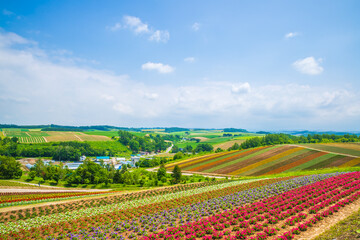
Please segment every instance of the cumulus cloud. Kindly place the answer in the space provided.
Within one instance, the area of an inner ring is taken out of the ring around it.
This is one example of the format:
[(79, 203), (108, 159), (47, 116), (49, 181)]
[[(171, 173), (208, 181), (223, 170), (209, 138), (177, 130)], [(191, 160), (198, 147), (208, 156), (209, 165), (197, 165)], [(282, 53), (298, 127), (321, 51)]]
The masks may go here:
[(10, 32), (6, 33), (7, 32), (1, 32), (0, 30), (0, 46), (4, 46), (6, 45), (8, 46), (18, 44), (36, 44), (35, 42), (28, 40), (14, 33)]
[(170, 35), (168, 31), (164, 31), (156, 30), (149, 38), (149, 40), (159, 42), (167, 42), (169, 40), (170, 36)]
[(191, 27), (193, 31), (198, 31), (200, 29), (201, 25), (200, 23), (196, 22), (191, 26)]
[(285, 38), (288, 39), (293, 38), (299, 35), (299, 33), (297, 32), (290, 32), (286, 34), (285, 33)]
[(247, 82), (245, 83), (240, 83), (232, 85), (231, 91), (236, 94), (249, 93), (251, 89), (250, 86), (251, 85)]
[(300, 59), (298, 60), (293, 63), (293, 67), (298, 71), (304, 74), (311, 75), (318, 75), (322, 73), (324, 69), (320, 65), (320, 64), (322, 61), (322, 59), (320, 58), (316, 60), (314, 57), (306, 57), (308, 58)]
[(148, 24), (143, 22), (140, 18), (133, 16), (124, 16), (122, 22), (118, 22), (111, 26), (105, 27), (108, 29), (113, 32), (117, 31), (121, 29), (128, 29), (135, 33), (137, 35), (144, 34), (149, 35), (149, 40), (152, 41), (158, 42), (162, 42), (166, 43), (169, 39), (170, 37), (170, 33), (166, 30), (159, 30), (151, 28)]
[(15, 15), (14, 13), (6, 9), (3, 9), (2, 13), (4, 13), (2, 14), (8, 16)]
[(195, 58), (193, 57), (188, 57), (183, 60), (186, 62), (191, 63), (195, 62)]
[(121, 23), (116, 23), (112, 26), (109, 26), (106, 28), (112, 31), (116, 31), (120, 29), (121, 29), (122, 26)]
[(140, 18), (132, 16), (124, 16), (125, 27), (127, 27), (134, 31), (137, 34), (141, 33), (145, 33), (149, 32), (149, 29), (147, 24), (143, 23), (140, 19)]
[[(0, 108), (2, 112), (0, 122), (20, 124), (53, 123), (68, 125), (85, 125), (108, 124), (120, 126), (175, 126), (198, 127), (215, 127), (234, 126), (259, 129), (320, 128), (343, 129), (345, 120), (348, 128), (356, 128), (360, 119), (360, 97), (356, 89), (333, 89), (328, 86), (316, 86), (297, 84), (286, 84), (282, 85), (268, 84), (257, 86), (248, 82), (220, 81), (199, 80), (179, 87), (170, 83), (162, 84), (145, 83), (132, 79), (128, 76), (115, 74), (109, 71), (76, 65), (63, 65), (35, 54), (29, 41), (13, 34), (0, 32)], [(144, 66), (149, 70), (169, 72), (164, 64), (150, 63)], [(14, 39), (23, 39), (15, 45), (7, 44)], [(72, 58), (76, 53), (64, 57)]]
[(143, 70), (153, 70), (158, 71), (158, 72), (163, 74), (170, 73), (174, 71), (174, 68), (169, 65), (167, 65), (160, 63), (146, 62), (148, 63), (143, 64), (142, 67)]

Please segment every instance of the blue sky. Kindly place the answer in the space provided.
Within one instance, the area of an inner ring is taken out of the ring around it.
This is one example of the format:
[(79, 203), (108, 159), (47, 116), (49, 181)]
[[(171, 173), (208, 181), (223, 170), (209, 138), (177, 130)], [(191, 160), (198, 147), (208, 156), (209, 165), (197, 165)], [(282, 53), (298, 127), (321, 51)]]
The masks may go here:
[(220, 128), (225, 127), (239, 127), (254, 130), (283, 130), (296, 129), (348, 131), (359, 130), (360, 114), (360, 56), (360, 1), (88, 1), (0, 1), (0, 93), (1, 123), (86, 125), (105, 124), (140, 127), (171, 126)]

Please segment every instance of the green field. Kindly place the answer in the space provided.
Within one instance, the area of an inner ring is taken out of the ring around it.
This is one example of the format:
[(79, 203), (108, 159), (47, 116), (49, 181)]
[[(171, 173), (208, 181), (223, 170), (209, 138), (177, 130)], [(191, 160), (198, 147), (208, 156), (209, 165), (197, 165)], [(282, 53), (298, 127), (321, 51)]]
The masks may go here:
[(119, 135), (118, 136), (118, 131), (86, 131), (82, 133), (86, 134), (91, 135), (106, 136), (111, 138), (112, 137), (118, 137)]

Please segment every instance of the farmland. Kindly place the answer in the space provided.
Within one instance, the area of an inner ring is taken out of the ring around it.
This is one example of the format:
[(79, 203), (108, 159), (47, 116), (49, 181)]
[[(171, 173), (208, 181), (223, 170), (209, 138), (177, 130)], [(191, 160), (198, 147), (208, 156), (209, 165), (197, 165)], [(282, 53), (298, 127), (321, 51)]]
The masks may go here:
[(27, 129), (2, 129), (3, 135), (9, 137), (17, 137), (21, 143), (40, 143), (49, 142), (72, 141), (107, 141), (111, 140), (109, 137), (101, 135), (96, 135), (86, 134), (82, 132), (73, 132), (51, 131), (46, 131), (34, 130), (30, 131)]
[[(94, 199), (81, 198), (72, 202), (58, 202), (51, 205), (39, 205), (31, 208), (2, 210), (0, 214), (0, 239), (158, 239), (270, 239), (298, 239), (309, 236), (315, 236), (314, 231), (325, 222), (332, 221), (338, 217), (341, 212), (350, 210), (359, 203), (360, 191), (360, 172), (347, 173), (318, 174), (306, 176), (253, 180), (220, 181), (189, 184), (152, 190), (107, 196)], [(24, 194), (23, 198), (35, 198), (36, 193), (30, 197)], [(21, 199), (22, 195), (10, 197), (14, 199)], [(48, 196), (60, 196), (61, 194), (52, 193)]]
[(360, 157), (360, 144), (358, 143), (328, 143), (324, 144), (301, 144), (306, 147), (310, 147), (316, 149), (324, 151), (327, 151), (336, 153), (353, 155), (358, 156)]
[(194, 172), (210, 173), (231, 175), (250, 176), (268, 175), (306, 170), (311, 170), (336, 167), (349, 167), (360, 166), (360, 158), (356, 156), (352, 156), (330, 153), (323, 151), (316, 150), (300, 146), (286, 145), (276, 145), (243, 150), (239, 151), (233, 151), (209, 155), (193, 159), (189, 159), (165, 166), (170, 170), (176, 164), (185, 171)]

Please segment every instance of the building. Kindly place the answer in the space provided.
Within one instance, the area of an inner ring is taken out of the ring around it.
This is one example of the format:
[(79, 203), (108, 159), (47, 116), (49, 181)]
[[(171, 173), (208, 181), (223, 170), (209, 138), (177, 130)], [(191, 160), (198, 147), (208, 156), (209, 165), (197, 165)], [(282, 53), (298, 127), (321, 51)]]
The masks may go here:
[(81, 162), (73, 162), (71, 163), (67, 163), (64, 165), (68, 167), (68, 169), (74, 170), (78, 168), (81, 164), (84, 164)]
[(108, 156), (97, 156), (96, 159), (96, 161), (100, 161), (101, 160), (105, 161), (106, 160), (110, 160), (110, 157)]
[(86, 156), (84, 155), (80, 157), (80, 161), (85, 161), (86, 160)]
[(137, 162), (141, 159), (140, 158), (139, 156), (131, 156), (131, 165), (134, 166), (135, 166), (136, 162)]

